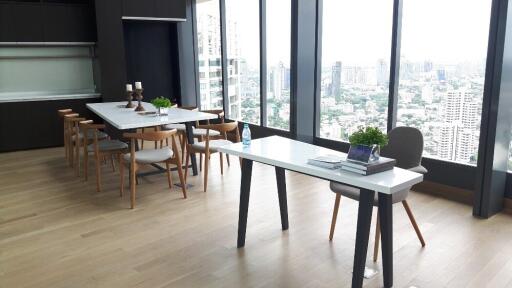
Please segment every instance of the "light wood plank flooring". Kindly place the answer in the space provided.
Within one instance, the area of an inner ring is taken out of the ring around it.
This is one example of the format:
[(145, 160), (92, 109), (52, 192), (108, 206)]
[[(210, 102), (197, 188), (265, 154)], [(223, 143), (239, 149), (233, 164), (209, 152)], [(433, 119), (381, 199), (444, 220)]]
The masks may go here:
[[(0, 154), (0, 287), (280, 287), (350, 287), (357, 203), (343, 198), (333, 243), (328, 242), (329, 227), (335, 195), (329, 191), (327, 182), (287, 172), (290, 230), (281, 232), (274, 169), (255, 164), (249, 214), (246, 248), (236, 249), (239, 182), (240, 173), (237, 159), (232, 157), (231, 166), (220, 176), (218, 155), (212, 156), (208, 193), (202, 192), (202, 177), (189, 177), (189, 183), (196, 185), (188, 191), (189, 199), (183, 200), (178, 189), (168, 190), (165, 174), (142, 178), (138, 187), (137, 209), (129, 210), (129, 197), (118, 197), (118, 174), (104, 166), (103, 193), (95, 193), (94, 173), (88, 183), (77, 177), (65, 164), (62, 148)], [(423, 250), (401, 205), (394, 206), (394, 224), (395, 287), (512, 287), (512, 217), (502, 214), (485, 221), (471, 217), (471, 207), (426, 195), (413, 192), (409, 201), (428, 244)], [(380, 274), (365, 282), (365, 287), (381, 287), (383, 278)], [(370, 252), (367, 265), (380, 269), (379, 263), (372, 265)], [(173, 173), (174, 182), (178, 183), (177, 174)]]

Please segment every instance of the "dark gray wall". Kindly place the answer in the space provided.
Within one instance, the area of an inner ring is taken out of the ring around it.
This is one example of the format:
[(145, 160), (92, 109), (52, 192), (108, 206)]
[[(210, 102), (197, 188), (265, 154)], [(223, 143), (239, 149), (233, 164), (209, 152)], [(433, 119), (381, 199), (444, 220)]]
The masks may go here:
[[(315, 125), (313, 119), (315, 119), (315, 73), (316, 45), (314, 39), (316, 39), (316, 1), (306, 0), (297, 0), (292, 2), (292, 38), (291, 93), (291, 103), (290, 128), (296, 139), (308, 142), (313, 142)], [(267, 28), (272, 30), (272, 27)]]
[(187, 106), (198, 106), (197, 100), (198, 93), (196, 69), (196, 58), (194, 50), (195, 44), (195, 38), (193, 13), (192, 0), (186, 0), (186, 12), (187, 22), (177, 23), (178, 35), (179, 63), (180, 85), (182, 105)]

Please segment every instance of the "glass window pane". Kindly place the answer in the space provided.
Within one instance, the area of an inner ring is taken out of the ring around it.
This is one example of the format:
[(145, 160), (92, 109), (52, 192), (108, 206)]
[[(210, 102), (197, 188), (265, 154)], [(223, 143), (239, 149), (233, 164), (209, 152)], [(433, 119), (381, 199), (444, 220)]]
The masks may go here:
[(220, 12), (218, 0), (196, 0), (197, 35), (199, 74), (201, 110), (214, 109), (223, 109), (222, 81), (221, 41), (220, 22)]
[(273, 0), (267, 2), (266, 12), (267, 22), (267, 127), (289, 130), (290, 110), (290, 73), (291, 51), (291, 0)]
[(321, 91), (320, 124), (319, 137), (337, 140), (348, 141), (348, 136), (361, 126), (374, 126), (386, 131), (389, 88), (389, 62), (390, 56), (393, 0), (323, 0)]
[(419, 128), (424, 134), (424, 155), (430, 157), (467, 164), (476, 164), (479, 140), (481, 111), (485, 73), (485, 66), (490, 16), (491, 0), (405, 0), (403, 9), (401, 59), (397, 126), (410, 126)]
[(260, 52), (259, 29), (259, 0), (248, 0), (244, 1), (236, 0), (226, 0), (226, 27), (228, 67), (228, 80), (229, 114), (229, 118), (260, 125)]

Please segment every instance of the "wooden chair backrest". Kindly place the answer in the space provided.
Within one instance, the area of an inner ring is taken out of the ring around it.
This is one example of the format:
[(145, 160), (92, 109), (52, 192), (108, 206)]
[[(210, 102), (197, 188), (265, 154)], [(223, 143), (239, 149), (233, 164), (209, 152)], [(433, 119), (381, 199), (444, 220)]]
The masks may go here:
[[(99, 151), (98, 150), (98, 135), (99, 129), (105, 129), (105, 125), (103, 124), (94, 124), (92, 120), (85, 120), (79, 122), (79, 129), (83, 134), (84, 135), (88, 135), (89, 131), (89, 130), (93, 130), (94, 135), (92, 139), (92, 143), (94, 146), (95, 152)], [(86, 149), (86, 144), (88, 144), (87, 137), (83, 137), (84, 149)]]
[(72, 114), (73, 113), (72, 109), (61, 109), (57, 111), (60, 118), (62, 118), (66, 115), (68, 114)]
[[(238, 127), (238, 122), (236, 121), (234, 122), (223, 123), (217, 124), (199, 125), (198, 128), (206, 129), (207, 130), (206, 137), (206, 142), (209, 142), (209, 140), (222, 139), (226, 140), (228, 139), (227, 135), (229, 134), (227, 133), (234, 133), (235, 135), (235, 142), (240, 142), (240, 135)], [(216, 136), (210, 136), (210, 130), (214, 130), (220, 132), (220, 135)]]

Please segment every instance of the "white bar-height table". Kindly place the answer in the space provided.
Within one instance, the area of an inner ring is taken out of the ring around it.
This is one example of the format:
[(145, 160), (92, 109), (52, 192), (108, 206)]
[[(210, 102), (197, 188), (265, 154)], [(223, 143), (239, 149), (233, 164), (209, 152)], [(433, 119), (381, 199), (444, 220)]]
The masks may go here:
[[(176, 123), (186, 123), (187, 138), (189, 143), (194, 143), (192, 127), (195, 122), (203, 120), (217, 119), (218, 115), (176, 108), (170, 108), (166, 116), (157, 116), (156, 114), (148, 115), (142, 115), (134, 111), (135, 108), (125, 108), (126, 102), (106, 102), (104, 103), (91, 103), (87, 104), (87, 108), (96, 114), (115, 128), (119, 130), (134, 130), (138, 128), (151, 127)], [(156, 108), (151, 103), (142, 102), (142, 106), (145, 108), (146, 112), (156, 112)], [(193, 175), (197, 175), (197, 164), (195, 155), (191, 154), (191, 160)]]
[(361, 192), (359, 203), (352, 283), (352, 287), (362, 287), (364, 274), (375, 192), (378, 193), (381, 232), (384, 287), (392, 287), (393, 283), (392, 194), (421, 182), (424, 178), (421, 174), (398, 168), (388, 171), (368, 176), (364, 176), (340, 170), (331, 170), (307, 164), (307, 160), (318, 156), (333, 155), (342, 156), (346, 154), (325, 148), (277, 136), (272, 136), (255, 140), (248, 147), (244, 147), (242, 143), (231, 144), (218, 148), (219, 152), (234, 155), (242, 158), (242, 169), (240, 195), (238, 233), (237, 247), (244, 247), (245, 239), (253, 160), (254, 161), (270, 165), (275, 167), (282, 227), (283, 231), (288, 229), (288, 221), (285, 170), (289, 170), (327, 180), (342, 183), (360, 188)]

